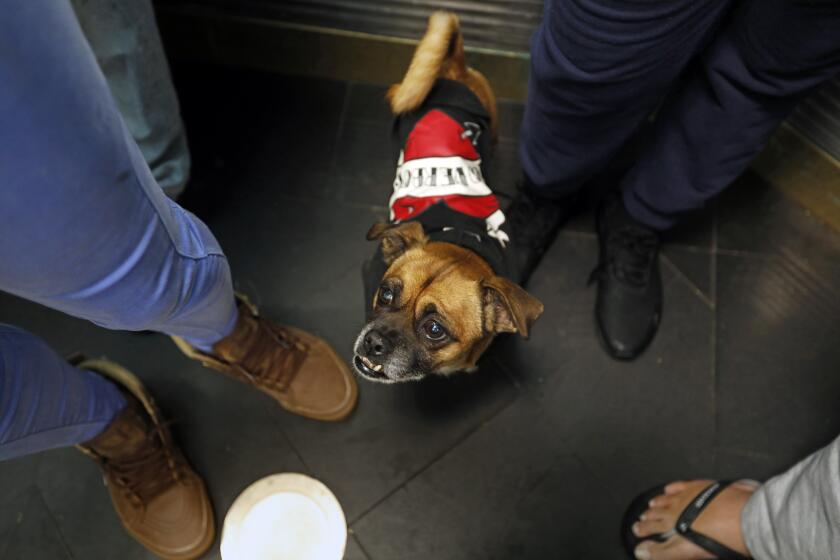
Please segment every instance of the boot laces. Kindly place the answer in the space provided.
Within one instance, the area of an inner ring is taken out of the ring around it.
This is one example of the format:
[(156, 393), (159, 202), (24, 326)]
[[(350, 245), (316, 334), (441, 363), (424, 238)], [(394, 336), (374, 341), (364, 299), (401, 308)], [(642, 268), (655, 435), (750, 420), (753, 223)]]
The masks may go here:
[(270, 325), (260, 317), (254, 317), (255, 327), (254, 342), (239, 363), (232, 364), (240, 374), (253, 384), (281, 390), (285, 390), (294, 378), (306, 357), (308, 350), (307, 345), (287, 329), (279, 325)]
[(644, 287), (648, 284), (652, 270), (652, 263), (656, 256), (659, 243), (656, 234), (638, 227), (626, 226), (610, 232), (607, 241), (606, 256), (593, 272), (590, 278), (590, 282), (604, 273), (609, 273), (615, 278), (626, 285), (634, 287)]
[(101, 458), (102, 463), (118, 486), (124, 490), (136, 505), (144, 505), (183, 479), (183, 463), (174, 456), (157, 429), (151, 428), (146, 434), (146, 443), (133, 455), (116, 459)]

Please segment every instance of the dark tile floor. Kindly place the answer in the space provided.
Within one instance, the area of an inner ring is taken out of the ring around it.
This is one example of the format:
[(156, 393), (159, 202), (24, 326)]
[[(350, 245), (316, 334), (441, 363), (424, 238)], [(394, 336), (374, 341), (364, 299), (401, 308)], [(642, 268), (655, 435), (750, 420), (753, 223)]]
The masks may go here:
[[(323, 480), (342, 500), (351, 528), (347, 559), (622, 559), (616, 532), (622, 509), (636, 492), (660, 481), (681, 477), (770, 477), (840, 433), (840, 344), (840, 238), (748, 173), (708, 210), (671, 233), (664, 252), (665, 312), (660, 333), (647, 353), (633, 363), (614, 362), (600, 349), (593, 328), (594, 291), (585, 282), (597, 259), (590, 213), (577, 218), (557, 239), (530, 285), (547, 310), (527, 344), (511, 338), (499, 340), (476, 374), (390, 388), (362, 382), (359, 410), (343, 425), (320, 424), (291, 416), (259, 394), (184, 359), (164, 336), (110, 332), (0, 293), (0, 320), (29, 328), (65, 353), (75, 350), (107, 355), (138, 371), (159, 399), (186, 451), (207, 479), (220, 518), (237, 494), (253, 480), (276, 471), (301, 471)], [(374, 248), (363, 239), (367, 227), (384, 215), (393, 171), (388, 119), (381, 87), (185, 66), (175, 72), (195, 159), (194, 188), (185, 203), (209, 223), (230, 257), (238, 288), (252, 295), (264, 313), (321, 333), (346, 355), (364, 318), (360, 263)], [(138, 559), (150, 556), (122, 532), (93, 463), (70, 448), (0, 464), (0, 559)], [(521, 105), (501, 103), (501, 142), (493, 165), (497, 186), (510, 194), (518, 173), (516, 154)]]

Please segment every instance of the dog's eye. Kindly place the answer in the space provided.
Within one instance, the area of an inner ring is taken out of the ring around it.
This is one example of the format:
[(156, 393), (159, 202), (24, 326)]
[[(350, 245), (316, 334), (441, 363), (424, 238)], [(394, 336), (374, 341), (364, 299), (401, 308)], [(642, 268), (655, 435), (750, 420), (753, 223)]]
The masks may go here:
[(433, 341), (439, 341), (443, 339), (446, 335), (446, 331), (437, 321), (431, 320), (426, 323), (423, 328), (425, 334), (427, 338)]
[(389, 306), (393, 303), (395, 295), (393, 290), (385, 286), (381, 286), (379, 294), (379, 303), (386, 306)]

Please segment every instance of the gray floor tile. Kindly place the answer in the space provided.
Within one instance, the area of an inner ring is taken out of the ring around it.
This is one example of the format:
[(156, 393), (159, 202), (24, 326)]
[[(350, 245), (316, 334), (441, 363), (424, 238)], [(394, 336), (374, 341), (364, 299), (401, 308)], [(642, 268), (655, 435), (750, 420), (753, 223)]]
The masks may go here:
[(349, 88), (346, 109), (346, 117), (350, 119), (390, 125), (393, 119), (393, 115), (385, 98), (388, 87), (384, 86), (360, 83), (352, 83)]
[(354, 526), (361, 543), (373, 558), (503, 559), (514, 558), (608, 557), (593, 554), (593, 550), (617, 552), (615, 534), (604, 516), (587, 515), (583, 510), (616, 511), (617, 506), (603, 490), (603, 486), (569, 448), (553, 439), (550, 427), (537, 421), (520, 402), (485, 425), (462, 445), (397, 492)]
[(22, 523), (27, 506), (37, 492), (37, 488), (31, 484), (21, 474), (37, 467), (39, 456), (31, 456), (17, 461), (0, 463), (0, 480), (16, 480), (18, 485), (6, 484), (2, 487), (3, 492), (0, 498), (0, 558), (5, 558), (4, 554), (13, 534), (17, 532), (18, 526)]
[[(55, 522), (62, 534), (73, 558), (123, 558), (131, 560), (147, 560), (155, 557), (126, 533), (116, 514), (98, 468), (91, 460), (72, 448), (45, 452), (46, 458), (36, 472), (30, 474), (40, 490), (44, 501), (54, 516)], [(38, 555), (33, 558), (52, 558)]]
[(770, 187), (749, 172), (723, 193), (718, 202), (718, 228), (717, 245), (720, 250), (735, 252), (748, 252), (775, 255), (792, 255), (802, 260), (811, 261), (840, 258), (840, 235), (813, 217), (802, 207), (794, 203), (779, 191)]
[(717, 356), (718, 446), (742, 452), (752, 452), (780, 458), (776, 465), (781, 467), (821, 446), (840, 432), (840, 414), (836, 406), (840, 383), (837, 372), (840, 356), (837, 340), (840, 333), (840, 264), (816, 266), (782, 257), (749, 258), (720, 255), (718, 266), (718, 291)]
[(182, 101), (181, 105), (194, 163), (192, 178), (182, 203), (203, 218), (228, 211), (239, 195), (256, 188), (293, 195), (329, 196), (332, 188), (328, 173), (334, 155), (344, 111), (349, 83), (303, 77), (256, 73), (208, 66), (179, 66), (174, 69), (175, 83)]
[(714, 270), (713, 266), (716, 261), (716, 254), (709, 252), (677, 245), (665, 244), (662, 248), (661, 253), (660, 266), (664, 268), (673, 268), (674, 273), (710, 305), (714, 304), (713, 281), (712, 276)]
[[(587, 288), (582, 282), (593, 258), (595, 239), (561, 237), (547, 256), (550, 267), (536, 274), (531, 287), (538, 296), (554, 304), (534, 331), (533, 339), (518, 346), (509, 365), (525, 394), (533, 394), (557, 415), (555, 435), (568, 438), (577, 454), (605, 479), (620, 479), (625, 497), (632, 489), (655, 483), (658, 477), (683, 469), (693, 470), (706, 465), (705, 451), (713, 444), (714, 381), (711, 327), (714, 320), (713, 311), (687, 286), (663, 269), (665, 307), (659, 332), (648, 350), (636, 362), (618, 362), (607, 356), (598, 342), (594, 325), (595, 286)], [(658, 447), (668, 445), (668, 457), (658, 457)], [(621, 477), (616, 477), (618, 464), (622, 468)]]
[(335, 191), (335, 199), (387, 208), (392, 191), (396, 168), (397, 156), (392, 143), (390, 122), (371, 122), (353, 118), (346, 121), (338, 141), (338, 150), (331, 173)]
[(37, 488), (31, 485), (19, 498), (18, 506), (11, 521), (12, 526), (6, 538), (0, 541), (0, 558), (11, 560), (35, 558), (52, 559), (72, 559), (59, 531)]
[(332, 488), (342, 503), (349, 520), (357, 518), (459, 443), (463, 438), (506, 406), (515, 398), (516, 393), (505, 373), (493, 363), (484, 362), (477, 373), (456, 375), (449, 379), (428, 379), (421, 383), (392, 386), (378, 385), (362, 381), (360, 406), (349, 420), (339, 425), (325, 425), (302, 421), (288, 422), (286, 429), (292, 442), (314, 474)]

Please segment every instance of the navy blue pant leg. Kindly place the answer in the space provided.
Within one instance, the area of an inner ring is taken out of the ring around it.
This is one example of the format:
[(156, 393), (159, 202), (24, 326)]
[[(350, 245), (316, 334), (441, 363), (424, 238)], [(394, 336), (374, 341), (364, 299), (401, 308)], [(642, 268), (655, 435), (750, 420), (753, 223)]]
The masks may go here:
[(660, 112), (651, 141), (622, 185), (626, 208), (638, 219), (657, 230), (673, 226), (682, 214), (699, 208), (734, 181), (762, 148), (773, 131), (805, 95), (840, 71), (840, 2), (821, 0), (751, 0), (742, 4), (731, 14), (681, 86), (668, 100)]
[(545, 196), (561, 196), (575, 191), (610, 160), (621, 146), (658, 105), (679, 74), (708, 41), (714, 30), (730, 8), (731, 0), (547, 0), (543, 21), (532, 39), (531, 73), (521, 141), (521, 158), (526, 179)]

